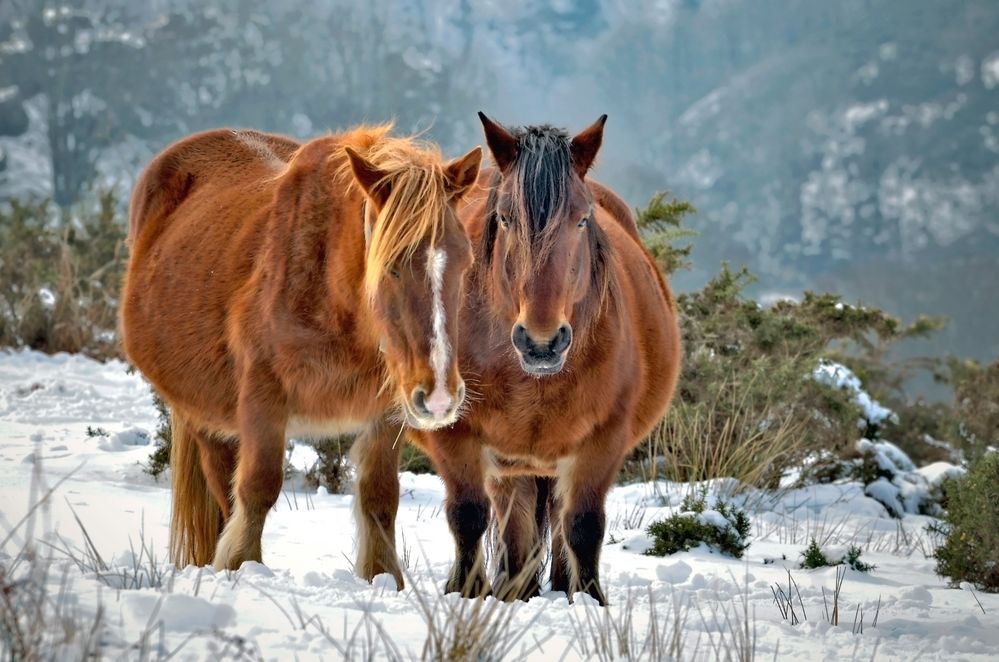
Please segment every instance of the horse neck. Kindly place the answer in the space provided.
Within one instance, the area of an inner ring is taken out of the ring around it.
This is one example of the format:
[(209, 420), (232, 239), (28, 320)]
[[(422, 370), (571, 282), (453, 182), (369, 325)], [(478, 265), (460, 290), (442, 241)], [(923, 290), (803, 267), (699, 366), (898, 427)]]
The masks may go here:
[(348, 326), (365, 337), (364, 330), (371, 327), (370, 310), (363, 291), (365, 248), (361, 194), (339, 195), (331, 186), (329, 190), (318, 192), (310, 206), (301, 203), (290, 226), (290, 249), (286, 264), (284, 286), (286, 305), (297, 310), (300, 315), (319, 325), (341, 330)]

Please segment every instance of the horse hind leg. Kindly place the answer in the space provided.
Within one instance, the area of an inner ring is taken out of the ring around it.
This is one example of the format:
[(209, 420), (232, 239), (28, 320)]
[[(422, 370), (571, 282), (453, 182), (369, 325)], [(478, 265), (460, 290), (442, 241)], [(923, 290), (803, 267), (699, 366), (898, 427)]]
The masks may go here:
[(246, 561), (262, 562), (261, 539), (267, 513), (278, 500), (283, 481), (283, 468), (286, 424), (287, 420), (283, 394), (269, 372), (261, 367), (247, 371), (247, 379), (241, 391), (238, 414), (240, 438), (233, 493), (235, 506), (225, 525), (214, 556), (215, 569), (237, 569)]
[(232, 487), (237, 464), (237, 447), (238, 441), (223, 439), (207, 434), (199, 434), (197, 440), (200, 451), (200, 465), (209, 490), (220, 510), (223, 524), (229, 519), (232, 513)]
[(494, 546), (494, 556), (496, 564), (492, 593), (500, 599), (508, 601), (518, 599), (527, 600), (540, 594), (539, 576), (543, 553), (538, 516), (538, 486), (534, 477), (495, 477), (489, 480), (489, 492), (492, 502), (497, 533)]
[(564, 592), (568, 597), (570, 593), (570, 570), (567, 550), (562, 528), (562, 500), (558, 492), (555, 478), (537, 478), (538, 484), (538, 499), (536, 515), (537, 523), (542, 539), (546, 530), (550, 533), (550, 549), (551, 553), (550, 572), (550, 582), (552, 591)]
[(355, 504), (355, 518), (358, 533), (356, 562), (354, 568), (357, 575), (370, 582), (377, 574), (387, 573), (394, 576), (398, 590), (404, 589), (402, 570), (398, 561), (395, 538), (395, 522), (400, 499), (400, 489), (398, 472), (399, 458), (403, 441), (396, 443), (398, 436), (387, 423), (381, 421), (372, 425), (355, 440), (351, 450), (351, 457), (357, 472)]

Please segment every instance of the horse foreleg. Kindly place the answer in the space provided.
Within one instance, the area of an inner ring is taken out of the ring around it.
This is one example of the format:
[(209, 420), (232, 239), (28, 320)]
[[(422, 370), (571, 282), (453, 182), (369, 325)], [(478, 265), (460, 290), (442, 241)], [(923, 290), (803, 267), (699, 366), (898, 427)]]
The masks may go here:
[(379, 574), (388, 573), (394, 576), (398, 590), (405, 588), (396, 550), (395, 533), (395, 522), (400, 499), (400, 489), (398, 471), (399, 458), (404, 439), (398, 439), (398, 427), (394, 429), (382, 420), (373, 424), (355, 440), (351, 450), (351, 456), (357, 472), (355, 504), (355, 518), (358, 528), (357, 557), (354, 569), (357, 575), (369, 581)]
[(539, 534), (538, 507), (538, 487), (534, 477), (494, 477), (489, 480), (489, 491), (496, 520), (497, 532), (495, 548), (496, 572), (493, 582), (493, 595), (504, 600), (529, 599), (540, 594), (540, 587), (538, 579), (541, 563), (541, 542)]
[(581, 591), (590, 595), (602, 605), (606, 605), (607, 601), (599, 582), (599, 561), (606, 525), (605, 502), (606, 496), (619, 470), (623, 455), (619, 450), (623, 445), (616, 444), (613, 439), (603, 435), (594, 435), (584, 443), (575, 456), (561, 462), (558, 489), (562, 496), (563, 504), (560, 519), (570, 572), (569, 590), (571, 594)]
[(244, 561), (262, 562), (261, 538), (266, 516), (279, 497), (283, 481), (283, 466), (287, 417), (284, 396), (277, 381), (265, 367), (252, 367), (245, 374), (239, 400), (238, 419), (240, 441), (234, 488), (234, 509), (225, 526), (217, 547), (214, 562), (216, 569), (238, 569)]
[(447, 494), (445, 507), (448, 524), (455, 541), (456, 558), (446, 585), (446, 592), (460, 592), (465, 598), (485, 595), (489, 589), (485, 574), (482, 541), (489, 520), (489, 501), (484, 488), (484, 477), (481, 446), (473, 439), (464, 436), (431, 434), (424, 437), (436, 468), (445, 485)]

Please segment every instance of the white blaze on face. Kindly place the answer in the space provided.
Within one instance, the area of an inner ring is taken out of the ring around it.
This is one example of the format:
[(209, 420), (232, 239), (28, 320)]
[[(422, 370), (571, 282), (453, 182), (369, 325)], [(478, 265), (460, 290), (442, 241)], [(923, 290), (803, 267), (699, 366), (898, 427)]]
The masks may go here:
[(447, 390), (447, 370), (450, 358), (451, 346), (447, 334), (443, 295), (444, 276), (447, 259), (447, 255), (443, 248), (430, 247), (428, 251), (428, 266), (427, 271), (430, 279), (432, 295), (432, 333), (430, 345), (430, 361), (434, 374), (434, 386), (432, 392), (426, 401), (427, 407), (435, 416), (443, 416), (451, 407), (452, 399)]

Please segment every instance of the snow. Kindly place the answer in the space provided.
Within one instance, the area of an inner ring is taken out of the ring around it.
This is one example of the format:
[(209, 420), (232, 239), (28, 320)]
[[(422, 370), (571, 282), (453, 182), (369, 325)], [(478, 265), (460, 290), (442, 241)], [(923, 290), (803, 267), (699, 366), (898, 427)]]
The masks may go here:
[(895, 445), (887, 441), (874, 441), (862, 439), (855, 444), (861, 456), (875, 465), (881, 477), (865, 487), (865, 493), (881, 503), (893, 516), (898, 517), (905, 513), (919, 513), (938, 514), (939, 507), (934, 493), (939, 491), (942, 482), (945, 478), (962, 474), (964, 469), (945, 462), (938, 462), (918, 470), (907, 455)]
[(957, 478), (965, 474), (966, 470), (962, 467), (954, 465), (948, 462), (938, 461), (917, 469), (917, 472), (925, 478), (931, 486), (938, 486), (945, 480), (949, 478)]
[(889, 421), (897, 421), (896, 414), (879, 403), (863, 390), (860, 379), (847, 367), (831, 361), (823, 361), (816, 369), (814, 375), (818, 381), (838, 388), (848, 390), (853, 396), (853, 400), (862, 410), (867, 421), (872, 424), (879, 424)]
[(719, 512), (715, 510), (705, 510), (700, 513), (696, 514), (696, 518), (703, 524), (715, 527), (717, 529), (724, 532), (731, 527), (731, 523)]
[[(372, 658), (420, 659), (430, 630), (454, 634), (456, 619), (469, 619), (476, 605), (504, 620), (484, 638), (501, 643), (505, 659), (578, 659), (594, 655), (594, 642), (585, 635), (604, 619), (599, 607), (580, 595), (572, 605), (558, 592), (509, 606), (440, 595), (454, 551), (442, 507), (444, 490), (437, 476), (402, 474), (402, 501), (398, 521), (400, 547), (406, 559), (408, 586), (400, 593), (386, 575), (369, 584), (353, 575), (353, 496), (314, 491), (307, 494), (292, 482), (266, 522), (263, 543), (265, 565), (250, 563), (233, 573), (190, 567), (175, 571), (165, 563), (170, 497), (168, 480), (155, 481), (140, 469), (151, 451), (157, 416), (145, 383), (119, 362), (98, 363), (79, 356), (0, 352), (0, 522), (3, 539), (32, 503), (32, 476), (37, 470), (54, 493), (35, 521), (32, 537), (83, 549), (84, 541), (74, 511), (113, 573), (133, 568), (144, 544), (165, 574), (161, 586), (99, 580), (109, 574), (78, 567), (52, 548), (39, 544), (59, 568), (48, 574), (49, 589), (84, 618), (103, 606), (106, 630), (101, 637), (107, 657), (136, 657), (143, 648), (158, 658), (178, 649), (177, 659), (228, 658), (242, 650), (265, 659), (338, 659), (370, 653)], [(838, 659), (845, 653), (861, 659), (992, 659), (999, 642), (999, 596), (952, 588), (935, 574), (925, 527), (933, 518), (903, 511), (896, 520), (856, 482), (812, 486), (772, 493), (736, 489), (734, 480), (717, 480), (698, 486), (659, 482), (616, 487), (607, 498), (608, 529), (601, 561), (602, 580), (609, 599), (608, 617), (644, 636), (652, 610), (665, 627), (672, 627), (673, 608), (687, 611), (680, 625), (688, 658), (714, 659), (712, 645), (726, 635), (725, 619), (748, 614), (757, 637), (756, 652), (760, 659)], [(699, 548), (665, 558), (646, 556), (648, 523), (679, 512), (684, 495), (704, 487), (712, 504), (719, 494), (751, 513), (750, 547), (740, 561)], [(837, 576), (835, 568), (799, 570), (800, 554), (813, 536), (824, 549), (843, 550), (854, 543), (863, 549), (862, 560), (878, 567), (868, 574), (847, 570), (841, 593), (842, 622), (836, 627), (823, 620), (823, 591), (828, 601)], [(787, 581), (788, 570), (797, 584), (808, 620), (793, 626), (783, 621), (772, 600), (771, 585)], [(3, 563), (24, 544), (29, 530), (21, 526), (0, 551)], [(956, 470), (933, 465), (915, 473), (929, 484)], [(306, 468), (313, 460), (307, 446), (295, 445), (293, 464)], [(904, 465), (889, 447), (871, 444), (885, 462)], [(864, 632), (854, 634), (853, 615), (858, 606), (865, 616)], [(88, 425), (108, 433), (87, 436)], [(871, 625), (880, 600), (878, 624)]]

